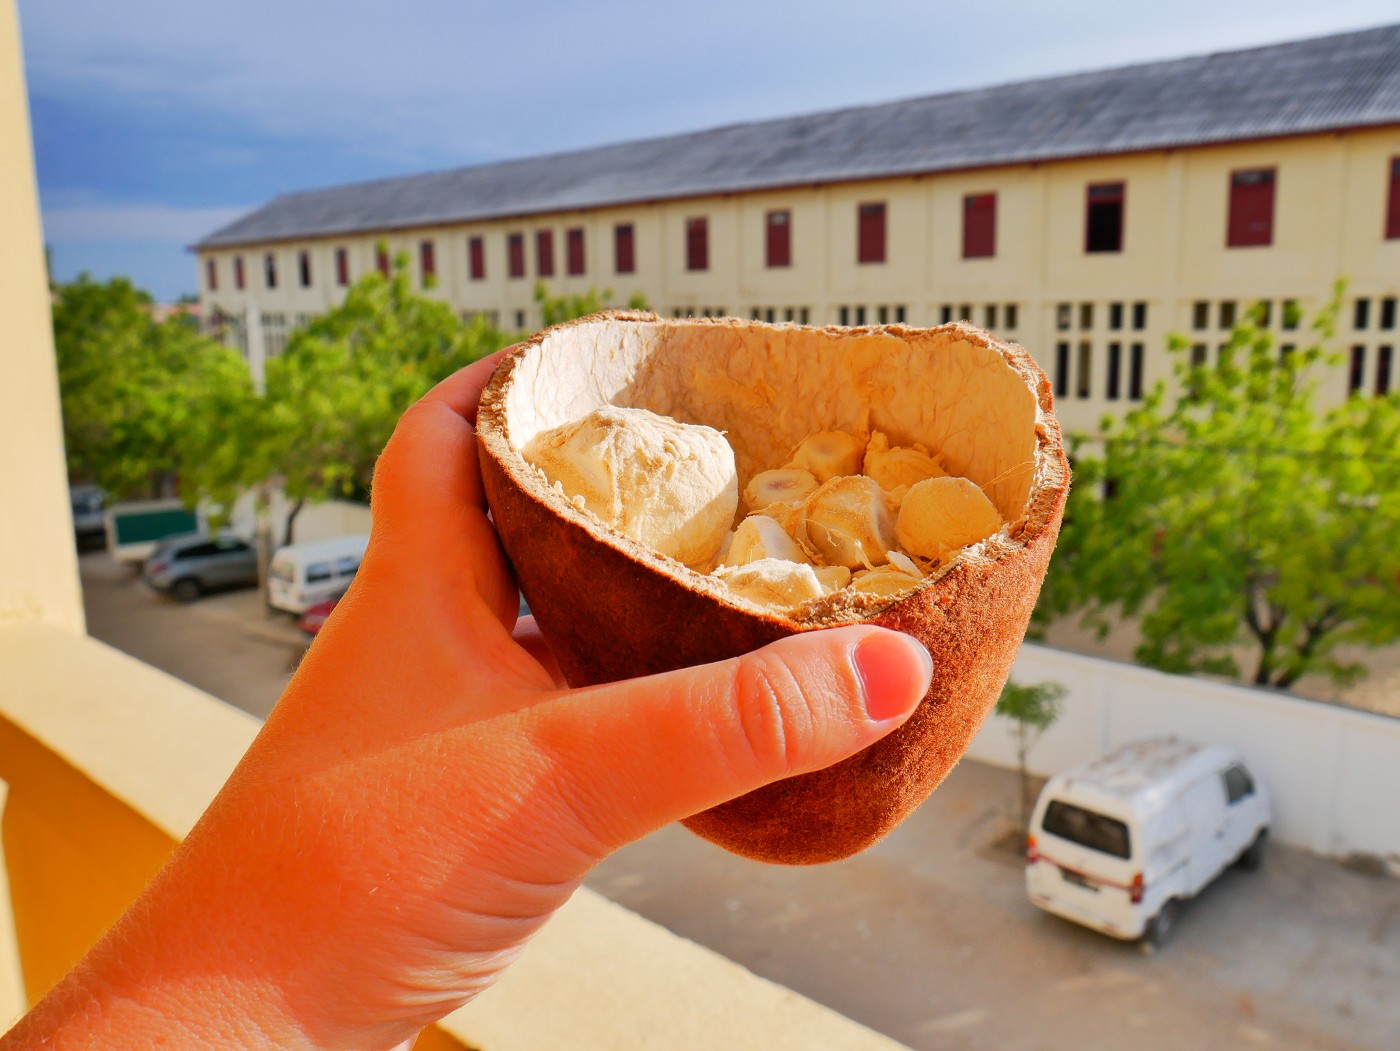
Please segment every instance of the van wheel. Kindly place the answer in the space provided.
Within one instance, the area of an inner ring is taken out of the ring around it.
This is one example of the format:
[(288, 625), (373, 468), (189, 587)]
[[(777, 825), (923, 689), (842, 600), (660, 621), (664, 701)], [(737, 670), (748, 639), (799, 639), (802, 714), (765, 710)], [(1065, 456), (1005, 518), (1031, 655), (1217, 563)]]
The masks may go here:
[(1157, 914), (1150, 920), (1143, 937), (1144, 943), (1151, 948), (1155, 949), (1163, 947), (1173, 934), (1176, 925), (1178, 904), (1174, 898), (1165, 902)]
[(197, 579), (191, 578), (184, 578), (175, 582), (171, 588), (171, 593), (175, 600), (181, 603), (189, 603), (198, 599), (202, 594), (203, 590)]
[(1248, 871), (1255, 871), (1259, 869), (1262, 863), (1264, 851), (1268, 836), (1268, 829), (1264, 828), (1259, 831), (1249, 846), (1243, 851), (1238, 860), (1240, 867)]

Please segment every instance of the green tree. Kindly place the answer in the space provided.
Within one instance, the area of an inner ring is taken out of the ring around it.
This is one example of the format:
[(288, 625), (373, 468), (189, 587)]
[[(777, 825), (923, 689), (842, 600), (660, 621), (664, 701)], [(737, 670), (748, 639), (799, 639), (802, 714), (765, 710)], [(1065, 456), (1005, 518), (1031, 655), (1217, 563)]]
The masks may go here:
[[(535, 286), (534, 299), (540, 305), (543, 325), (547, 327), (607, 309), (613, 294), (612, 289), (589, 289), (587, 293), (575, 294), (551, 295), (546, 283), (540, 280)], [(638, 292), (629, 299), (628, 308), (636, 310), (648, 310), (645, 296)]]
[(995, 714), (1013, 722), (1017, 746), (1019, 783), (1020, 821), (1022, 829), (1028, 828), (1033, 801), (1031, 796), (1028, 754), (1043, 734), (1062, 715), (1064, 698), (1067, 692), (1061, 684), (1047, 681), (1029, 685), (1021, 685), (1008, 680), (998, 700)]
[(1359, 664), (1338, 659), (1338, 645), (1380, 646), (1400, 639), (1400, 401), (1356, 395), (1328, 414), (1316, 408), (1317, 377), (1330, 360), (1325, 349), (1341, 299), (1338, 294), (1314, 322), (1310, 346), (1281, 353), (1253, 313), (1234, 329), (1216, 364), (1192, 364), (1184, 339), (1173, 338), (1179, 393), (1170, 401), (1162, 384), (1121, 421), (1105, 419), (1095, 452), (1078, 440), (1077, 475), (1039, 620), (1077, 611), (1083, 623), (1106, 634), (1113, 616), (1133, 619), (1139, 632), (1138, 661), (1165, 671), (1242, 677), (1235, 651), (1253, 649), (1253, 667), (1244, 673), (1256, 684), (1286, 689), (1310, 671), (1344, 684), (1365, 674)]
[(74, 479), (95, 481), (117, 497), (185, 495), (182, 479), (206, 452), (201, 431), (206, 420), (219, 407), (251, 396), (251, 380), (239, 355), (203, 336), (182, 316), (155, 323), (150, 297), (123, 277), (99, 283), (84, 275), (74, 282), (54, 288), (53, 320), (69, 470)]
[(241, 424), (244, 466), (240, 478), (223, 480), (221, 496), (227, 499), (230, 482), (250, 488), (268, 481), (281, 489), (292, 503), (281, 541), (290, 544), (295, 518), (304, 505), (339, 497), (362, 498), (368, 494), (375, 462), (403, 411), (445, 376), (509, 343), (508, 335), (478, 319), (465, 324), (445, 302), (414, 293), (410, 285), (406, 257), (399, 257), (389, 278), (372, 271), (350, 288), (343, 302), (290, 335), (284, 352), (266, 363), (266, 393), (254, 420)]

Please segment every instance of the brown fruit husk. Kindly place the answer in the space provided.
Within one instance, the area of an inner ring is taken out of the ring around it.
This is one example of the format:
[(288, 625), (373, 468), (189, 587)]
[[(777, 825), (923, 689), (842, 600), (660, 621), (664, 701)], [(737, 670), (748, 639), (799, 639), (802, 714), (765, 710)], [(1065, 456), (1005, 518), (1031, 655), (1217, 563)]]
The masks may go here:
[[(687, 819), (690, 829), (738, 854), (770, 862), (817, 863), (847, 857), (881, 839), (930, 794), (948, 773), (996, 703), (1024, 634), (1055, 542), (1068, 490), (1069, 473), (1047, 379), (1026, 351), (963, 322), (936, 328), (818, 328), (723, 319), (662, 319), (647, 313), (604, 312), (545, 330), (507, 356), (484, 391), (478, 418), (482, 471), (492, 515), (525, 597), (568, 682), (579, 687), (732, 658), (802, 630), (866, 622), (906, 632), (919, 640), (934, 658), (934, 681), (917, 711), (903, 726), (862, 752), (827, 769), (783, 780)], [(882, 431), (895, 445), (921, 444), (936, 452), (951, 474), (967, 476), (985, 490), (1008, 524), (1001, 532), (935, 566), (911, 593), (897, 598), (844, 592), (814, 601), (787, 615), (765, 611), (733, 596), (721, 582), (644, 547), (607, 527), (555, 490), (519, 453), (535, 433), (582, 417), (603, 403), (637, 407), (725, 431), (735, 451), (741, 486), (758, 471), (779, 466), (804, 437), (819, 430)]]

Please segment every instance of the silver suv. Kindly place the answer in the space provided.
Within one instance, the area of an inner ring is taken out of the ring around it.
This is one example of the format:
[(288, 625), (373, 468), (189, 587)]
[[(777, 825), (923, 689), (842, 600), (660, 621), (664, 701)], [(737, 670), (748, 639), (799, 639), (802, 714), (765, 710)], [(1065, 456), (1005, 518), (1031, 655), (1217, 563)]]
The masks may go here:
[(258, 585), (257, 553), (250, 544), (234, 536), (213, 537), (197, 534), (166, 539), (159, 544), (144, 565), (142, 576), (146, 583), (156, 591), (171, 594), (178, 602), (190, 602), (211, 591)]

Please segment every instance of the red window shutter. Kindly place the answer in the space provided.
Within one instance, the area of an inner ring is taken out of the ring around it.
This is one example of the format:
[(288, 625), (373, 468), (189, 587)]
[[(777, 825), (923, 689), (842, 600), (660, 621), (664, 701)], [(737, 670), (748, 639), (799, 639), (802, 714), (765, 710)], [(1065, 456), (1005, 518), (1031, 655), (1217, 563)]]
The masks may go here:
[(1386, 239), (1400, 239), (1400, 157), (1395, 157), (1390, 160), (1386, 229), (1385, 235)]
[(706, 216), (687, 219), (686, 227), (687, 269), (691, 271), (703, 271), (708, 269), (708, 224)]
[(483, 280), (485, 276), (484, 243), (482, 237), (472, 237), (468, 240), (469, 274), (471, 280)]
[(635, 273), (634, 234), (634, 228), (632, 224), (617, 224), (614, 231), (615, 237), (615, 273)]
[(1275, 196), (1275, 168), (1234, 171), (1231, 176), (1227, 239), (1227, 247), (1267, 246), (1271, 245)]
[(583, 228), (572, 228), (567, 231), (567, 273), (573, 277), (585, 274), (585, 233)]
[(425, 240), (420, 243), (420, 270), (423, 278), (435, 276), (435, 247), (433, 241)]
[(337, 284), (342, 287), (349, 285), (349, 276), (348, 253), (347, 249), (343, 248), (336, 248), (336, 274)]
[(791, 263), (791, 214), (788, 210), (769, 211), (766, 216), (766, 266), (772, 268), (789, 267)]
[(209, 291), (217, 291), (218, 285), (216, 260), (211, 258), (206, 261), (206, 284)]
[(525, 276), (524, 242), (523, 233), (513, 233), (508, 235), (507, 241), (508, 253), (508, 273), (511, 278), (521, 278)]
[(390, 257), (386, 248), (381, 247), (376, 249), (376, 267), (380, 274), (387, 278), (390, 276)]
[(554, 277), (554, 260), (552, 230), (545, 229), (536, 232), (536, 241), (538, 272), (539, 277)]
[(986, 258), (995, 256), (996, 193), (965, 195), (963, 205), (963, 258)]
[(886, 259), (886, 207), (884, 202), (862, 204), (858, 206), (858, 263), (884, 263)]
[(245, 273), (243, 256), (234, 256), (234, 281), (236, 290), (243, 290), (245, 287)]

